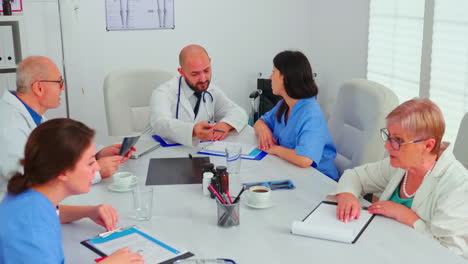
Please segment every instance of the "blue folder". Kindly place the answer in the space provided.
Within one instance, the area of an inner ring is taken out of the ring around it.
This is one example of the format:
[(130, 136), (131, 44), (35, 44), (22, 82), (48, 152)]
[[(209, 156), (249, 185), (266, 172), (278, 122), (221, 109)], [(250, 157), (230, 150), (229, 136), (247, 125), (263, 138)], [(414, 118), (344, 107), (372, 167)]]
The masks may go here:
[(178, 146), (182, 144), (176, 143), (170, 143), (172, 144), (167, 143), (164, 139), (157, 135), (153, 135), (152, 137), (158, 142), (160, 143), (161, 147), (167, 147)]
[[(252, 154), (252, 152), (255, 152), (256, 155), (241, 155), (241, 159), (252, 160), (256, 160), (258, 161), (263, 159), (268, 153), (265, 152), (257, 149), (253, 151), (249, 154)], [(209, 155), (213, 156), (226, 157), (226, 154), (219, 153), (207, 152), (202, 150), (196, 153), (200, 154)]]

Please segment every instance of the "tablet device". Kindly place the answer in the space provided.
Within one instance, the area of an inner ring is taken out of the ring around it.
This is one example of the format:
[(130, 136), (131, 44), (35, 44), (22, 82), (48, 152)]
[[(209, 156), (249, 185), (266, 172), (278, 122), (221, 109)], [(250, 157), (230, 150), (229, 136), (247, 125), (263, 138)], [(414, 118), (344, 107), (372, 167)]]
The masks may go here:
[(126, 137), (124, 138), (122, 143), (121, 146), (119, 153), (120, 156), (124, 156), (131, 148), (131, 147), (135, 145), (140, 137), (141, 136), (135, 136), (133, 137)]

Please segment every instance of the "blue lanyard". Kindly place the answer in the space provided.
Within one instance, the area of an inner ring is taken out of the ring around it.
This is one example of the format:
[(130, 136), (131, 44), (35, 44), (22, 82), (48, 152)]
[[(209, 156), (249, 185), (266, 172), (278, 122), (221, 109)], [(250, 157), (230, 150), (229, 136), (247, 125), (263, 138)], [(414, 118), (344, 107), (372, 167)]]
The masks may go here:
[[(182, 76), (179, 77), (178, 88), (178, 95), (176, 109), (176, 119), (178, 119), (179, 115), (180, 95), (181, 97), (181, 86)], [(210, 97), (212, 103), (214, 100), (214, 99), (212, 95), (209, 91), (204, 91), (202, 94), (202, 98), (204, 103), (206, 103), (206, 100), (205, 97), (207, 93)]]

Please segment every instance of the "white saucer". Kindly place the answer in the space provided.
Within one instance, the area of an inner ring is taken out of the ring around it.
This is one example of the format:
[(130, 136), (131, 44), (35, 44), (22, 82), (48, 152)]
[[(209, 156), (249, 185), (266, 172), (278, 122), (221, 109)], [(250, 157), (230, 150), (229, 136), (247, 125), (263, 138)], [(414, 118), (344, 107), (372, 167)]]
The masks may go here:
[(108, 189), (115, 192), (126, 192), (131, 191), (137, 182), (136, 179), (131, 185), (127, 186), (120, 186), (116, 185), (113, 183), (109, 185), (108, 184)]
[(266, 204), (260, 205), (256, 205), (248, 203), (247, 200), (244, 200), (244, 204), (248, 206), (249, 207), (257, 209), (264, 209), (272, 207), (275, 204), (272, 202)]

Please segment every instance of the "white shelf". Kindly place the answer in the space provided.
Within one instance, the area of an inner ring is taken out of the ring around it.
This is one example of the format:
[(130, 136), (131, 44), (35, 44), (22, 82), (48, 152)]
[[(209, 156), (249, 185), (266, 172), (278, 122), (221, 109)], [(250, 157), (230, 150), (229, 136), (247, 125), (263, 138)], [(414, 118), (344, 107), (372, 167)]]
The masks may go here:
[(17, 68), (17, 65), (1, 65), (0, 68), (0, 70), (11, 70), (9, 69), (14, 70)]
[(10, 22), (21, 21), (21, 23), (24, 19), (24, 16), (22, 14), (14, 15), (16, 14), (10, 16), (6, 16), (0, 15), (0, 22), (4, 21), (6, 22)]

